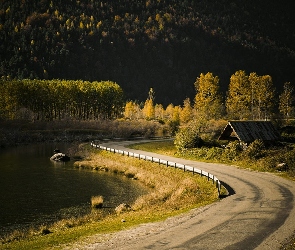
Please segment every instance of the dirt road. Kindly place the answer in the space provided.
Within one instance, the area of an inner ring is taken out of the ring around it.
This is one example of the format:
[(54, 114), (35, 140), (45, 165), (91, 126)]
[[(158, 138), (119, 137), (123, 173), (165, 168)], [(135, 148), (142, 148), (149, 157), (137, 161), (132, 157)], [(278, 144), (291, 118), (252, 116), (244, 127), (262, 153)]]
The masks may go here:
[[(204, 170), (213, 174), (228, 186), (231, 193), (228, 197), (208, 206), (193, 210), (186, 214), (171, 218), (163, 222), (145, 224), (129, 230), (107, 235), (96, 235), (89, 238), (84, 242), (78, 242), (67, 249), (122, 249), (126, 250), (149, 249), (232, 249), (272, 249), (279, 249), (295, 232), (295, 182), (289, 181), (269, 173), (255, 172), (221, 164), (214, 164), (198, 162), (160, 155), (136, 150), (128, 149), (130, 151), (184, 164)], [(127, 142), (108, 142), (108, 147), (127, 150), (124, 146)]]

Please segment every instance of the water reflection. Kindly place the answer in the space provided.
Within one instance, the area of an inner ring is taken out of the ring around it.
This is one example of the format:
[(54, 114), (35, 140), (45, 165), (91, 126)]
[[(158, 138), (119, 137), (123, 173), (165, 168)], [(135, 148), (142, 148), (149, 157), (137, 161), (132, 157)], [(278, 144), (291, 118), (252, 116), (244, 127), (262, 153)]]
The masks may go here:
[(143, 189), (139, 187), (137, 182), (129, 179), (104, 172), (99, 172), (88, 170), (81, 170), (73, 168), (73, 161), (63, 163), (48, 160), (57, 146), (62, 152), (67, 152), (67, 148), (71, 145), (63, 144), (51, 144), (39, 144), (23, 146), (1, 150), (0, 153), (0, 174), (1, 178), (0, 187), (0, 236), (16, 228), (22, 228), (46, 222), (53, 222), (62, 218), (67, 218), (81, 214), (87, 214), (90, 210), (90, 200), (91, 196), (100, 195), (104, 196), (104, 206), (111, 207), (115, 207), (122, 202), (129, 203), (135, 200), (135, 198), (144, 193)]

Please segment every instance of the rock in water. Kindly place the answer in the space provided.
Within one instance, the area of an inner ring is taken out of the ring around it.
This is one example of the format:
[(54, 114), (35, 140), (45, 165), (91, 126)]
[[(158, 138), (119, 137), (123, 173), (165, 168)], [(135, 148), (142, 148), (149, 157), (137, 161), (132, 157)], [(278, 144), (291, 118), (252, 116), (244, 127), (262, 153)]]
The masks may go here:
[(65, 162), (70, 160), (70, 157), (62, 153), (55, 153), (50, 159), (50, 160), (57, 161)]

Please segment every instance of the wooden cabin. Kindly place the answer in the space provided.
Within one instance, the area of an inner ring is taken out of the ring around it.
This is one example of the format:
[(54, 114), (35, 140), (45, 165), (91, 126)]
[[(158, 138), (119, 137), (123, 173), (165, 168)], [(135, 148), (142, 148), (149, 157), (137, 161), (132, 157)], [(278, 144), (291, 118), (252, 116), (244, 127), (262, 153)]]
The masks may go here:
[(279, 133), (274, 126), (270, 121), (229, 121), (219, 138), (219, 140), (227, 140), (229, 141), (238, 140), (242, 143), (250, 144), (252, 142), (259, 139), (265, 142), (273, 142), (277, 141), (281, 138)]

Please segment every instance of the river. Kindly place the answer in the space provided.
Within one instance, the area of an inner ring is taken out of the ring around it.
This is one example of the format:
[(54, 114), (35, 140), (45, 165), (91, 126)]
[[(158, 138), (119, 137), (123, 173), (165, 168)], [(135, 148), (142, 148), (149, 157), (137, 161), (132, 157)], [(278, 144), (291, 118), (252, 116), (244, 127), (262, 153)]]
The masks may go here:
[(4, 149), (0, 149), (0, 236), (11, 232), (16, 229), (23, 229), (43, 224), (51, 223), (62, 219), (86, 214), (90, 212), (90, 202), (91, 196), (100, 195), (104, 196), (104, 207), (114, 208), (121, 203), (130, 203), (146, 192), (136, 181), (108, 173), (89, 170), (81, 170), (73, 167), (73, 162), (61, 163), (53, 162), (49, 159), (55, 148), (59, 148), (63, 152), (67, 152), (70, 144), (42, 143), (43, 144), (23, 145)]

